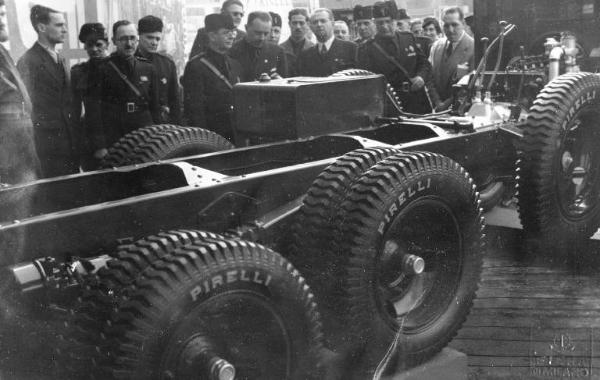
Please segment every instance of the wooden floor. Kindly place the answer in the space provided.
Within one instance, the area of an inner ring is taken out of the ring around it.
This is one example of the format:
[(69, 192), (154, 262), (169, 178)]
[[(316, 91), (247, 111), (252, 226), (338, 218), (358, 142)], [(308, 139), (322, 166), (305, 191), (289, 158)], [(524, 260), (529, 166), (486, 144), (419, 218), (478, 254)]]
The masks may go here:
[(469, 379), (600, 379), (600, 242), (592, 240), (584, 255), (573, 256), (568, 253), (554, 257), (533, 257), (523, 258), (519, 253), (520, 231), (515, 229), (491, 227), (488, 232), (490, 239), (485, 257), (481, 283), (474, 306), (466, 322), (450, 346), (468, 355)]

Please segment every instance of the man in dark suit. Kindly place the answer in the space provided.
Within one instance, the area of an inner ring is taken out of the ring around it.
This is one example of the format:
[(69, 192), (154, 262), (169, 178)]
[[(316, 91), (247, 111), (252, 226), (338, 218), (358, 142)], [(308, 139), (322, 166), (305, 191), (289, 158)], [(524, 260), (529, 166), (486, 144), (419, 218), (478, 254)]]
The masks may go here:
[(474, 45), (474, 39), (466, 33), (464, 27), (464, 15), (460, 7), (453, 7), (445, 10), (443, 16), (443, 27), (446, 38), (437, 40), (431, 48), (430, 59), (433, 69), (433, 79), (434, 87), (431, 92), (437, 110), (443, 110), (448, 108), (451, 104), (453, 95), (452, 86), (459, 80), (462, 75), (466, 75), (468, 71), (473, 69)]
[(184, 115), (190, 125), (211, 130), (231, 140), (233, 139), (233, 132), (231, 124), (231, 120), (233, 109), (233, 95), (232, 86), (239, 81), (241, 70), (240, 64), (226, 54), (233, 44), (235, 29), (233, 21), (229, 15), (217, 14), (212, 14), (205, 17), (205, 29), (209, 38), (209, 46), (206, 51), (190, 59), (186, 66), (182, 80), (184, 91)]
[(297, 75), (297, 59), (301, 51), (309, 49), (315, 44), (305, 37), (309, 31), (309, 19), (308, 12), (303, 8), (293, 8), (288, 14), (288, 21), (291, 33), (289, 38), (279, 46), (284, 50), (286, 57), (288, 73), (290, 77)]
[[(6, 49), (0, 44), (0, 175), (0, 183), (7, 184), (16, 184), (29, 182), (38, 178), (40, 169), (39, 162), (35, 150), (34, 137), (30, 114), (31, 110), (31, 102), (27, 90), (13, 61)], [(7, 42), (8, 38), (6, 6), (4, 0), (0, 0), (0, 42)]]
[(108, 148), (126, 134), (145, 126), (160, 123), (160, 111), (158, 79), (154, 66), (144, 58), (134, 56), (138, 43), (138, 35), (134, 24), (126, 20), (121, 20), (113, 24), (113, 39), (116, 49), (100, 67), (92, 96), (94, 100), (94, 105), (100, 109), (99, 118), (93, 121), (91, 127), (95, 159), (102, 159), (108, 152)]
[(287, 77), (287, 67), (285, 55), (282, 48), (267, 42), (271, 31), (271, 15), (267, 12), (257, 11), (249, 14), (245, 38), (233, 44), (232, 48), (228, 52), (229, 56), (238, 61), (242, 65), (241, 82), (247, 82), (257, 80), (264, 73), (268, 74), (271, 78), (282, 77)]
[[(244, 8), (242, 2), (239, 0), (226, 0), (221, 7), (221, 14), (227, 14), (232, 17), (236, 30), (235, 28), (234, 43), (244, 38), (246, 34), (243, 30), (239, 29), (239, 25), (240, 25), (244, 15)], [(207, 50), (209, 41), (208, 35), (204, 28), (200, 28), (198, 31), (189, 55), (190, 59), (196, 55)]]
[(341, 40), (334, 38), (333, 29), (334, 18), (332, 11), (324, 7), (316, 10), (311, 16), (310, 21), (310, 26), (318, 41), (316, 45), (311, 48), (301, 52), (298, 61), (298, 70), (300, 75), (307, 76), (317, 76), (321, 77), (330, 75), (341, 70), (357, 67), (356, 60), (357, 46), (354, 42)]
[(163, 35), (163, 23), (161, 19), (154, 16), (150, 15), (142, 18), (138, 21), (138, 31), (140, 40), (136, 53), (136, 57), (144, 58), (154, 66), (158, 79), (159, 99), (161, 110), (161, 123), (181, 124), (181, 106), (179, 92), (179, 85), (177, 72), (174, 61), (169, 57), (158, 52), (159, 43)]
[(17, 65), (31, 98), (33, 108), (32, 113), (36, 150), (41, 163), (42, 177), (52, 177), (74, 173), (78, 171), (78, 161), (75, 137), (73, 133), (71, 119), (71, 101), (70, 72), (68, 62), (55, 50), (57, 44), (64, 42), (67, 32), (66, 24), (63, 14), (55, 10), (40, 5), (36, 5), (31, 8), (30, 18), (33, 26), (38, 35), (37, 42), (22, 56)]
[(359, 52), (359, 64), (361, 68), (384, 75), (388, 81), (396, 91), (402, 103), (404, 111), (422, 114), (432, 111), (424, 86), (426, 78), (430, 75), (431, 67), (427, 59), (418, 47), (414, 36), (409, 32), (398, 32), (395, 17), (397, 10), (394, 1), (374, 3), (374, 15), (377, 32), (375, 38), (362, 45)]

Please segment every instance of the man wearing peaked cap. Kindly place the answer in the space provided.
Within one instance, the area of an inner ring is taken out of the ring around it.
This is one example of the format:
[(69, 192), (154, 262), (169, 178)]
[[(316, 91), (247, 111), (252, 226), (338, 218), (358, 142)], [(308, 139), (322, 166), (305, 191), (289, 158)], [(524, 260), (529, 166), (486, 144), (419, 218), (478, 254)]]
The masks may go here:
[(232, 121), (233, 103), (233, 85), (239, 82), (241, 67), (239, 63), (227, 55), (233, 44), (234, 39), (235, 27), (231, 16), (222, 14), (212, 14), (205, 17), (205, 31), (209, 40), (208, 49), (190, 59), (187, 64), (181, 81), (184, 89), (184, 115), (190, 125), (211, 130), (229, 139), (233, 139)]
[(84, 171), (97, 169), (99, 162), (94, 157), (91, 138), (92, 133), (90, 128), (91, 120), (100, 118), (93, 112), (98, 109), (92, 105), (92, 88), (98, 76), (98, 70), (99, 66), (108, 55), (108, 38), (105, 27), (100, 23), (87, 23), (81, 26), (79, 37), (79, 41), (83, 44), (90, 60), (84, 62), (78, 63), (71, 68), (71, 87), (73, 95), (73, 112), (74, 130), (79, 147), (80, 159), (80, 166)]
[(356, 24), (359, 36), (355, 41), (359, 45), (369, 40), (375, 36), (375, 25), (373, 21), (373, 6), (366, 6), (356, 5), (353, 10), (353, 17)]
[(181, 105), (179, 95), (178, 75), (174, 61), (168, 56), (158, 53), (158, 47), (163, 35), (163, 23), (161, 19), (151, 15), (141, 18), (138, 22), (138, 30), (140, 41), (136, 53), (136, 57), (144, 58), (154, 66), (158, 79), (159, 100), (161, 111), (161, 123), (168, 123), (181, 124)]
[[(431, 65), (423, 53), (418, 47), (414, 36), (410, 33), (401, 33), (397, 31), (397, 25), (394, 18), (397, 11), (394, 1), (374, 3), (373, 14), (377, 31), (375, 38), (363, 44), (358, 55), (359, 66), (367, 70), (384, 75), (389, 83), (393, 86), (402, 102), (404, 111), (423, 114), (431, 111), (431, 106), (424, 88), (425, 79), (429, 77), (431, 69)], [(390, 108), (387, 112), (389, 116)]]
[(281, 16), (276, 13), (272, 12), (269, 12), (270, 15), (272, 20), (271, 32), (269, 38), (269, 42), (278, 45), (281, 36), (282, 20)]

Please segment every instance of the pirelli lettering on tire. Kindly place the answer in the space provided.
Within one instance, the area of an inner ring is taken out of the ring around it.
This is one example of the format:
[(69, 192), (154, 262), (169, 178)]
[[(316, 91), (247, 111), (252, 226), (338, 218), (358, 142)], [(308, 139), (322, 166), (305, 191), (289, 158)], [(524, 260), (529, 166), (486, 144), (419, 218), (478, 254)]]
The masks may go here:
[(196, 301), (200, 295), (207, 294), (216, 289), (222, 286), (238, 282), (247, 282), (265, 286), (269, 286), (272, 279), (271, 275), (267, 273), (264, 273), (258, 270), (232, 270), (211, 277), (210, 279), (206, 279), (196, 286), (190, 291), (190, 295), (193, 301)]
[(385, 219), (379, 224), (378, 231), (382, 236), (385, 230), (385, 226), (389, 224), (396, 214), (398, 210), (406, 201), (411, 199), (416, 195), (430, 188), (431, 186), (431, 177), (425, 179), (417, 181), (415, 185), (411, 186), (405, 191), (404, 191), (398, 196), (397, 200), (389, 209), (385, 216)]
[(567, 116), (561, 126), (563, 130), (566, 130), (568, 124), (575, 114), (581, 107), (586, 105), (589, 103), (598, 103), (597, 96), (597, 91), (594, 89), (578, 97), (573, 104), (569, 109)]

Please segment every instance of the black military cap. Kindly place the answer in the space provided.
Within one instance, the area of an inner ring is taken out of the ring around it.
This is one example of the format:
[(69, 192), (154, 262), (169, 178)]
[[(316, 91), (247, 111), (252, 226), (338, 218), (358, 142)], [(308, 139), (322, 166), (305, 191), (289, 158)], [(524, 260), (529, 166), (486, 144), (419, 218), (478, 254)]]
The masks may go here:
[(373, 18), (373, 6), (366, 6), (356, 5), (353, 10), (353, 15), (354, 21), (363, 20), (369, 20)]
[(216, 31), (223, 28), (226, 29), (236, 29), (234, 24), (233, 19), (230, 14), (210, 14), (206, 16), (204, 21), (205, 25), (205, 29), (207, 32)]
[(100, 23), (84, 23), (81, 27), (78, 39), (83, 43), (91, 39), (94, 40), (104, 40), (108, 42), (108, 38), (105, 27)]
[(406, 9), (399, 9), (397, 13), (397, 15), (396, 19), (399, 20), (410, 20), (410, 16), (407, 13)]
[(281, 27), (282, 25), (282, 20), (281, 16), (276, 13), (272, 12), (269, 12), (270, 15), (272, 20), (272, 26)]
[(381, 1), (375, 3), (373, 7), (373, 18), (391, 17), (392, 19), (396, 19), (398, 14), (398, 9), (395, 1)]
[(142, 34), (143, 33), (147, 33), (162, 32), (163, 28), (163, 23), (161, 19), (155, 16), (149, 15), (142, 18), (138, 21), (138, 33)]

